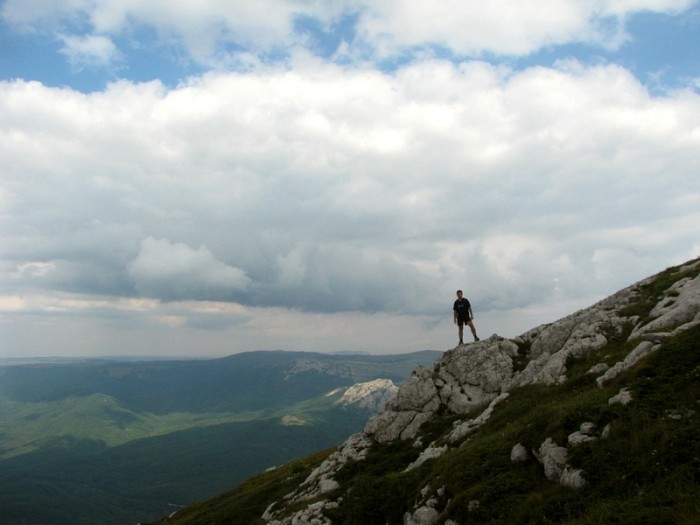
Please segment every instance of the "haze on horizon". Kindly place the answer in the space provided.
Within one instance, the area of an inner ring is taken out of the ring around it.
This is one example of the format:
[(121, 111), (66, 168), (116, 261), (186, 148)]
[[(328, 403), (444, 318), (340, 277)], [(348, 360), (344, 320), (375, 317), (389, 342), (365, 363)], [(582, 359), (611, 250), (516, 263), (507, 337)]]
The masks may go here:
[(451, 348), (458, 341), (451, 310), (455, 290), (461, 288), (472, 303), (479, 336), (513, 336), (571, 313), (667, 267), (700, 256), (700, 6), (697, 0), (572, 0), (468, 2), (346, 1), (319, 4), (297, 1), (192, 2), (3, 0), (0, 8), (0, 357), (121, 355), (218, 356), (259, 349), (392, 353)]

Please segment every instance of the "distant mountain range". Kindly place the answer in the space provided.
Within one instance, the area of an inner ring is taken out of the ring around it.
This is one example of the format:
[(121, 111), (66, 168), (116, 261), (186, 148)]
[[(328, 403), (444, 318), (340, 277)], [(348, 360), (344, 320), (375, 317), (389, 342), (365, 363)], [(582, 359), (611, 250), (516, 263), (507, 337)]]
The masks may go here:
[(509, 340), (495, 335), (479, 342), (450, 349), (428, 367), (418, 366), (381, 411), (336, 449), (323, 450), (247, 480), (230, 491), (162, 518), (157, 525), (352, 525), (566, 524), (571, 525), (618, 524), (700, 524), (700, 262), (699, 258), (645, 279), (591, 306)]
[(387, 401), (415, 367), (432, 363), (440, 352), (431, 351), (385, 356), (359, 355), (334, 355), (300, 352), (268, 351), (238, 354), (217, 360), (76, 360), (0, 365), (0, 522), (20, 525), (61, 524), (120, 525), (151, 519), (231, 487), (254, 474), (339, 443), (362, 428), (369, 416)]

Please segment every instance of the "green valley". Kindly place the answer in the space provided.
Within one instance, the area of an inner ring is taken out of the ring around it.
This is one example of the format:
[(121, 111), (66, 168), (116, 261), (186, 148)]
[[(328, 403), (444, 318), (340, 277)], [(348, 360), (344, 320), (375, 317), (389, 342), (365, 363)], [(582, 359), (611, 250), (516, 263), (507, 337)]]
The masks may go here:
[(221, 359), (181, 361), (141, 361), (97, 360), (27, 364), (0, 367), (0, 522), (18, 524), (97, 524), (112, 525), (144, 521), (229, 488), (256, 473), (343, 441), (347, 436), (361, 429), (371, 414), (366, 410), (336, 403), (349, 386), (382, 377), (401, 382), (418, 364), (430, 364), (439, 353), (430, 351), (393, 356), (346, 356), (273, 351), (240, 354)]

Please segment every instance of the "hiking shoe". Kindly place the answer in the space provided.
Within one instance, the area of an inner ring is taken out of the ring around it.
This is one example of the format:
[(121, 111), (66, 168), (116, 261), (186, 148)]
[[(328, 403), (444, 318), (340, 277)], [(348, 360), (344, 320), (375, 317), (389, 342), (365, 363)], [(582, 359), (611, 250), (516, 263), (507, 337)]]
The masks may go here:
[(477, 337), (475, 337), (475, 342), (477, 342), (481, 340)]

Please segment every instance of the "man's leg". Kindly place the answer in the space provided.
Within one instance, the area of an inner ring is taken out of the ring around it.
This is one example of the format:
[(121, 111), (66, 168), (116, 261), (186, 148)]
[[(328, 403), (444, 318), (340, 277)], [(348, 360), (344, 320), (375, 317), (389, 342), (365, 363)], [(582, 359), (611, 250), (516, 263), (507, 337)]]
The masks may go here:
[[(472, 320), (469, 320), (468, 323), (472, 333), (475, 340), (475, 341), (479, 341), (474, 324), (473, 324)], [(461, 333), (460, 335), (460, 340), (461, 338)]]
[(463, 344), (463, 322), (460, 318), (460, 320), (458, 320), (458, 324), (459, 342), (461, 344)]

